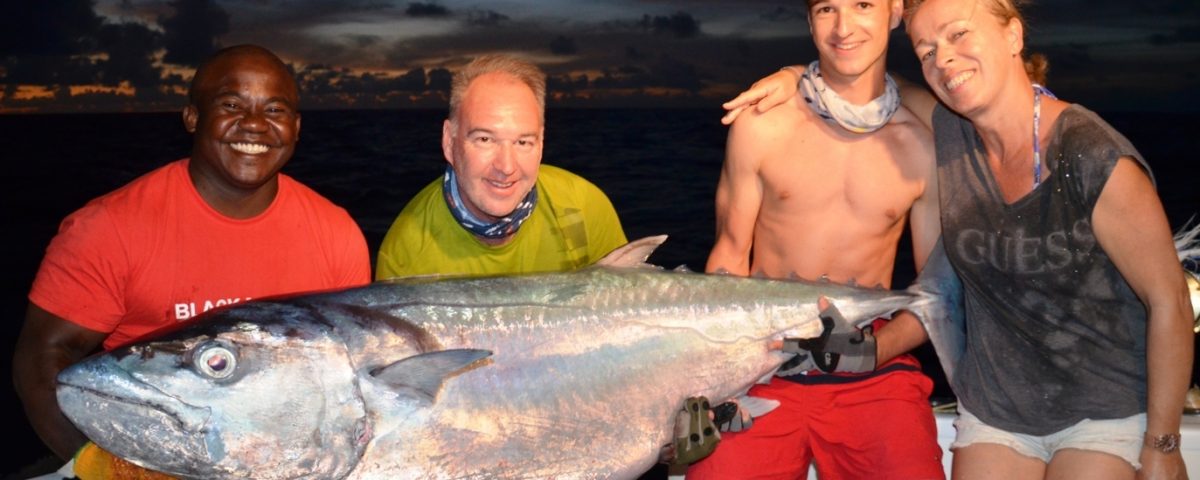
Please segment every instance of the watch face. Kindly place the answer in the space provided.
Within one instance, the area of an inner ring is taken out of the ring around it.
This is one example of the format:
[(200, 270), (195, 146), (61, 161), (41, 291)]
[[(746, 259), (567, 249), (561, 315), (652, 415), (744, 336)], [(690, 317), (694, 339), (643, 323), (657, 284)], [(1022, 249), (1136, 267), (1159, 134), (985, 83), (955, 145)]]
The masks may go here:
[(1163, 434), (1153, 437), (1151, 446), (1165, 453), (1171, 453), (1177, 450), (1180, 444), (1180, 434)]

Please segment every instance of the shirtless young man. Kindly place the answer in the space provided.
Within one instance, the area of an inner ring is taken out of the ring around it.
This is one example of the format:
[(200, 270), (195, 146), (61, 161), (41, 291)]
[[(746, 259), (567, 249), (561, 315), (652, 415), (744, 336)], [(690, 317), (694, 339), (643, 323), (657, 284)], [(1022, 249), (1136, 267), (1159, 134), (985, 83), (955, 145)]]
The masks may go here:
[[(885, 59), (889, 31), (899, 24), (903, 7), (901, 0), (809, 0), (809, 22), (820, 60), (808, 66), (800, 93), (781, 106), (762, 113), (747, 111), (739, 116), (729, 132), (726, 159), (717, 193), (717, 240), (708, 259), (707, 271), (778, 278), (828, 279), (833, 282), (890, 287), (898, 242), (906, 222), (911, 225), (917, 267), (923, 266), (939, 235), (931, 132), (910, 113), (899, 106), (898, 91), (886, 76)], [(941, 451), (936, 442), (936, 429), (928, 401), (931, 383), (908, 352), (926, 338), (918, 319), (903, 312), (890, 322), (876, 320), (873, 331), (841, 324), (836, 330), (854, 341), (829, 342), (824, 349), (841, 356), (838, 362), (823, 362), (826, 351), (801, 352), (802, 365), (785, 364), (782, 375), (752, 389), (749, 395), (780, 400), (782, 405), (742, 432), (726, 434), (712, 456), (692, 466), (687, 478), (802, 478), (814, 459), (823, 478), (943, 478)]]

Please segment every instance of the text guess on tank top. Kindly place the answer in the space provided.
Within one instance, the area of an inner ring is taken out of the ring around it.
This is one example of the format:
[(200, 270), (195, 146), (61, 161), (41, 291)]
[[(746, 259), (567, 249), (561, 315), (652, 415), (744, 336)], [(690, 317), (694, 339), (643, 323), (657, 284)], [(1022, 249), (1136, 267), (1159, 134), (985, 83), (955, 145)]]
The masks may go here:
[(960, 230), (953, 246), (960, 260), (973, 265), (987, 264), (1000, 271), (1018, 274), (1035, 274), (1053, 272), (1068, 268), (1076, 261), (1084, 261), (1097, 244), (1088, 219), (1082, 219), (1075, 222), (1069, 232), (1065, 229), (1038, 236), (1026, 236), (1024, 230), (993, 232), (968, 228)]
[(224, 298), (213, 300), (206, 300), (194, 302), (178, 303), (174, 304), (174, 319), (177, 321), (183, 321), (191, 318), (201, 313), (217, 308), (238, 303), (244, 301), (248, 301), (252, 299), (248, 297), (246, 298)]

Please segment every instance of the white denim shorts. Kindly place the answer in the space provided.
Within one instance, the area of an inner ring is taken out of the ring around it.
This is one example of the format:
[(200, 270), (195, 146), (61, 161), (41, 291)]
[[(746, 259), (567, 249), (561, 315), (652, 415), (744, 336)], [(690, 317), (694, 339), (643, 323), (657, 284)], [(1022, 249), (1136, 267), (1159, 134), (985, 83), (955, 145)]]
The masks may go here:
[(1106, 453), (1117, 456), (1131, 464), (1135, 470), (1140, 469), (1140, 457), (1146, 425), (1146, 414), (1142, 413), (1120, 419), (1100, 420), (1085, 419), (1065, 429), (1043, 436), (1028, 435), (1007, 431), (987, 425), (959, 404), (957, 417), (953, 423), (957, 431), (956, 438), (949, 448), (953, 450), (977, 443), (993, 443), (1008, 447), (1023, 455), (1039, 459), (1047, 464), (1058, 450), (1069, 448)]

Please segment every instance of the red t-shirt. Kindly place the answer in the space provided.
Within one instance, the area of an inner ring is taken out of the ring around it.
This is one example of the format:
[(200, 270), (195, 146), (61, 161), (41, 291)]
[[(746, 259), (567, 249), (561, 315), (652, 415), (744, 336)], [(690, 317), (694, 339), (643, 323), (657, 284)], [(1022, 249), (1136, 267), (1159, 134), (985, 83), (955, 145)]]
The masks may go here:
[(195, 190), (187, 170), (187, 158), (154, 170), (119, 189), (93, 200), (66, 218), (48, 248), (28, 297), (31, 302), (51, 313), (92, 330), (109, 333), (103, 344), (106, 350), (171, 323), (178, 322), (217, 307), (266, 296), (361, 285), (370, 282), (369, 256), (362, 232), (347, 212), (288, 176), (280, 174), (278, 195), (265, 212), (248, 220), (230, 219), (211, 208)]

